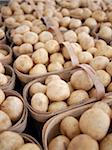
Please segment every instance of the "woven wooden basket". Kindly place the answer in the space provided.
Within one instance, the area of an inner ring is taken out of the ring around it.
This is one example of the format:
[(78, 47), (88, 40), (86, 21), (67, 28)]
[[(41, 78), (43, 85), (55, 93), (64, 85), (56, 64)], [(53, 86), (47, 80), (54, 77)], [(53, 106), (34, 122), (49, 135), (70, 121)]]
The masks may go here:
[[(48, 145), (53, 138), (60, 134), (59, 127), (61, 120), (67, 116), (72, 116), (78, 118), (80, 117), (82, 113), (92, 107), (94, 103), (90, 103), (92, 104), (88, 104), (79, 108), (73, 109), (66, 112), (53, 117), (54, 118), (49, 119), (45, 124), (42, 131), (42, 138), (44, 150), (48, 150)], [(112, 106), (112, 96), (109, 98), (110, 97), (103, 99), (103, 100), (111, 106)], [(110, 94), (112, 95), (112, 93)]]
[(60, 76), (60, 77), (66, 81), (69, 81), (70, 78), (73, 73), (81, 69), (85, 70), (92, 79), (97, 91), (97, 97), (95, 98), (93, 98), (86, 100), (82, 103), (76, 104), (78, 105), (69, 106), (68, 108), (55, 112), (42, 112), (34, 110), (31, 106), (30, 103), (29, 89), (33, 83), (39, 82), (44, 83), (46, 78), (46, 76), (42, 77), (30, 82), (25, 86), (23, 91), (23, 95), (26, 105), (30, 112), (33, 118), (40, 122), (44, 122), (48, 119), (56, 115), (67, 111), (68, 110), (79, 107), (80, 106), (96, 101), (101, 99), (105, 94), (104, 86), (102, 85), (98, 79), (96, 79), (93, 73), (90, 69), (89, 67), (88, 69), (88, 65), (80, 65), (76, 68), (78, 69), (68, 70), (57, 74)]

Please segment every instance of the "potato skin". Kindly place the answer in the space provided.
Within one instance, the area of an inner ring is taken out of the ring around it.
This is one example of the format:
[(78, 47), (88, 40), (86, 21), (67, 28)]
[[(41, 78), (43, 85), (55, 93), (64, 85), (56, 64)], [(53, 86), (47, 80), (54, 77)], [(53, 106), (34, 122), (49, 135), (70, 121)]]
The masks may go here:
[(19, 150), (40, 150), (40, 148), (38, 147), (39, 146), (33, 143), (28, 143), (26, 144), (25, 144), (18, 149)]
[(100, 150), (111, 150), (112, 148), (112, 134), (108, 134), (100, 143)]

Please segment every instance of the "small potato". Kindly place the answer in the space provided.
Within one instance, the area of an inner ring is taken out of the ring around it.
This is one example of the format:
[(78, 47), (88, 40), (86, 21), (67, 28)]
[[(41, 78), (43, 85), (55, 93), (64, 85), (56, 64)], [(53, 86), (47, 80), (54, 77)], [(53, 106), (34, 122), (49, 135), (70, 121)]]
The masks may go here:
[(112, 148), (112, 133), (110, 134), (108, 134), (100, 143), (100, 150), (111, 150)]
[(73, 67), (72, 62), (71, 61), (67, 61), (64, 65), (64, 68), (67, 69)]
[(58, 62), (63, 65), (65, 61), (64, 62), (64, 58), (62, 54), (60, 53), (55, 53), (50, 56), (50, 61), (51, 63)]
[(34, 66), (29, 72), (30, 75), (36, 75), (41, 76), (46, 74), (47, 72), (46, 66), (42, 64), (38, 64)]
[(108, 114), (109, 118), (110, 117), (112, 112), (111, 109), (108, 104), (102, 101), (98, 101), (100, 102), (96, 102), (92, 107), (93, 108), (98, 108), (102, 110), (107, 114)]
[(73, 92), (72, 92), (68, 100), (67, 101), (68, 104), (70, 105), (74, 105), (79, 104), (89, 99), (89, 97), (87, 92), (83, 90), (77, 90)]
[(18, 34), (23, 34), (30, 31), (30, 27), (26, 25), (22, 25), (20, 26), (15, 29), (15, 33)]
[(9, 18), (5, 19), (5, 23), (8, 28), (13, 28), (15, 26), (16, 20), (15, 21), (14, 17), (7, 17)]
[(99, 50), (104, 50), (106, 48), (107, 44), (104, 40), (97, 40), (95, 43), (96, 48)]
[(111, 77), (106, 71), (102, 70), (97, 70), (96, 73), (99, 79), (104, 86), (107, 87), (111, 81)]
[(52, 62), (54, 63), (50, 63), (48, 66), (48, 71), (50, 72), (59, 71), (63, 71), (63, 67), (62, 64), (61, 64), (58, 62)]
[(19, 50), (19, 46), (14, 46), (12, 49), (15, 56), (20, 56), (21, 55)]
[(0, 49), (0, 53), (1, 53), (6, 56), (8, 55), (8, 52), (5, 50), (4, 49)]
[(32, 58), (35, 64), (46, 64), (47, 63), (49, 58), (48, 57), (48, 52), (45, 50), (47, 49), (41, 48), (37, 50), (32, 54)]
[(93, 88), (89, 91), (89, 95), (91, 99), (92, 98), (95, 97), (93, 98), (97, 97), (97, 92), (95, 88)]
[(106, 71), (112, 76), (112, 61), (108, 63), (106, 67)]
[(0, 40), (4, 38), (5, 37), (5, 33), (1, 28), (0, 30)]
[(2, 63), (0, 61), (0, 73), (4, 74), (5, 73), (5, 69)]
[(50, 40), (45, 43), (45, 47), (49, 54), (52, 54), (58, 52), (60, 48), (59, 43), (55, 40)]
[(106, 13), (104, 11), (100, 10), (97, 10), (93, 12), (92, 15), (92, 16), (96, 21), (101, 22), (105, 21), (106, 17)]
[(4, 74), (0, 73), (0, 86), (2, 86), (8, 83), (8, 79), (7, 78)]
[(38, 35), (36, 33), (32, 32), (26, 32), (23, 36), (23, 41), (26, 43), (34, 44), (38, 42)]
[(64, 17), (67, 16), (71, 15), (70, 14), (68, 9), (66, 8), (62, 8), (62, 11), (61, 12)]
[(32, 11), (32, 6), (27, 4), (28, 3), (24, 2), (21, 4), (21, 7), (26, 14), (30, 14)]
[(9, 6), (2, 6), (1, 9), (1, 14), (4, 16), (11, 16), (12, 14), (12, 12)]
[(67, 30), (69, 31), (65, 32), (63, 36), (64, 36), (64, 40), (66, 41), (73, 42), (77, 42), (77, 36), (75, 32), (71, 30)]
[(40, 111), (46, 112), (48, 108), (48, 105), (49, 101), (47, 96), (43, 93), (38, 93), (34, 94), (31, 100), (31, 105), (35, 110)]
[(24, 143), (24, 141), (22, 137), (17, 133), (9, 131), (5, 131), (1, 133), (0, 136), (0, 149), (3, 150), (15, 150), (21, 147)]
[(13, 37), (13, 42), (17, 45), (21, 45), (23, 42), (23, 36), (20, 34), (15, 34)]
[(39, 42), (34, 45), (34, 49), (37, 50), (41, 48), (45, 48), (45, 44), (41, 42)]
[(112, 82), (108, 85), (107, 90), (108, 92), (112, 92)]
[(24, 20), (22, 23), (22, 25), (26, 25), (30, 27), (31, 29), (32, 25), (32, 22), (27, 20)]
[(76, 34), (78, 34), (84, 32), (88, 34), (90, 33), (90, 28), (86, 26), (82, 26), (80, 27), (75, 30)]
[(5, 94), (1, 88), (0, 90), (0, 106), (2, 104), (5, 99)]
[(72, 139), (76, 136), (80, 134), (80, 130), (78, 120), (75, 118), (71, 116), (67, 116), (69, 117), (66, 117), (61, 121), (60, 126), (60, 130), (61, 134), (66, 136), (70, 139)]
[(70, 21), (69, 28), (72, 29), (80, 27), (82, 24), (81, 20), (80, 19), (76, 19), (72, 18)]
[(5, 57), (5, 55), (1, 53), (0, 54), (0, 60), (3, 60)]
[(51, 150), (60, 150), (58, 149), (62, 150), (66, 150), (68, 146), (70, 141), (69, 140), (66, 136), (60, 135), (51, 140), (51, 142), (49, 144), (48, 149)]
[(51, 101), (62, 101), (67, 99), (70, 95), (70, 90), (68, 84), (63, 80), (58, 80), (60, 79), (56, 80), (52, 80), (52, 81), (48, 83), (47, 88), (47, 92), (46, 93), (48, 97), (50, 100)]
[(33, 143), (28, 143), (26, 144), (25, 144), (18, 149), (19, 150), (40, 150), (39, 146)]
[(37, 83), (32, 84), (29, 90), (30, 96), (32, 96), (37, 93), (46, 93), (47, 87), (41, 83), (39, 82), (35, 82)]
[(86, 51), (89, 52), (93, 55), (94, 55), (97, 50), (97, 48), (93, 47), (90, 48)]
[(86, 25), (91, 29), (92, 29), (97, 25), (97, 21), (93, 18), (87, 18), (84, 23)]
[(60, 76), (56, 75), (50, 75), (46, 78), (45, 83), (46, 85), (52, 81), (53, 80), (60, 80), (61, 79)]
[(29, 71), (33, 66), (33, 62), (31, 58), (27, 55), (22, 55), (18, 57), (15, 61), (15, 65), (16, 69), (23, 73), (28, 73)]
[(33, 46), (29, 43), (26, 43), (22, 44), (19, 48), (19, 53), (22, 54), (26, 54), (34, 52), (33, 51)]
[(77, 150), (84, 150), (82, 149), (89, 150), (99, 150), (99, 147), (98, 142), (89, 136), (85, 134), (81, 134), (73, 138), (68, 147), (67, 150), (74, 150), (75, 147), (76, 149)]
[(23, 103), (18, 97), (12, 96), (8, 96), (4, 102), (3, 102), (1, 106), (1, 110), (5, 112), (10, 118), (12, 121), (16, 121), (20, 119), (18, 118), (20, 118), (23, 111)]
[(92, 61), (93, 57), (91, 53), (87, 52), (81, 52), (80, 54), (79, 52), (78, 58), (80, 63), (84, 64), (84, 63), (88, 64)]
[(68, 82), (69, 90), (70, 88), (70, 92), (71, 94), (74, 90), (72, 86), (71, 82)]
[(93, 68), (95, 70), (101, 70), (105, 69), (109, 62), (109, 59), (107, 57), (103, 56), (97, 56), (91, 60), (90, 64)]
[(15, 15), (14, 17), (17, 23), (18, 22), (23, 24), (24, 19), (25, 21), (25, 17), (22, 13), (21, 15)]
[(37, 33), (38, 34), (42, 32), (42, 28), (41, 30), (42, 27), (38, 26), (33, 26), (32, 24), (31, 31)]
[[(6, 130), (10, 127), (12, 126), (11, 120), (10, 119), (8, 115), (4, 112), (0, 110), (0, 132), (4, 130)], [(0, 145), (1, 145), (1, 144), (0, 143)]]
[(59, 102), (54, 102), (50, 104), (48, 108), (48, 112), (54, 112), (62, 110), (67, 108), (67, 106), (66, 102), (61, 101)]
[(64, 27), (68, 27), (69, 24), (71, 19), (69, 18), (71, 17), (63, 17), (60, 22), (60, 25)]
[(86, 72), (82, 70), (78, 70), (78, 71), (72, 74), (70, 81), (72, 85), (74, 88), (75, 89), (80, 89), (88, 91), (89, 90), (93, 87), (93, 83), (91, 78), (88, 76)]
[(108, 115), (102, 110), (98, 108), (91, 108), (84, 112), (80, 118), (79, 123), (81, 131), (85, 134), (87, 134), (96, 140), (100, 140), (104, 138), (108, 131), (110, 124), (110, 119)]
[(40, 33), (39, 38), (40, 42), (43, 42), (44, 43), (50, 40), (53, 40), (53, 36), (50, 32), (46, 31), (44, 31)]

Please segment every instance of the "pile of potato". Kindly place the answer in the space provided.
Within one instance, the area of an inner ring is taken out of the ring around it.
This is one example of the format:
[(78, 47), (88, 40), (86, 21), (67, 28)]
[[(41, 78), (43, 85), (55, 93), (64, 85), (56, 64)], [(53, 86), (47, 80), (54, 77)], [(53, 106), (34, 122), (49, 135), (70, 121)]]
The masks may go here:
[(30, 149), (35, 150), (40, 150), (40, 147), (36, 144), (28, 142), (28, 141), (26, 142), (24, 138), (18, 133), (10, 131), (5, 131), (1, 133), (0, 134), (0, 149), (3, 150), (32, 150)]
[(0, 89), (0, 132), (4, 130), (7, 130), (9, 128), (19, 120), (22, 114), (23, 110), (23, 103), (21, 99), (17, 97), (12, 95), (13, 96), (7, 96), (7, 98), (3, 90)]
[(58, 149), (65, 150), (75, 150), (73, 149), (80, 150), (84, 150), (82, 149), (89, 150), (111, 150), (112, 146), (112, 134), (111, 132), (107, 132), (110, 130), (111, 126), (112, 111), (108, 104), (107, 104), (102, 101), (103, 102), (98, 102), (93, 105), (93, 107), (87, 110), (80, 116), (79, 120), (73, 116), (68, 116), (61, 120), (59, 128), (60, 132), (60, 133), (58, 136), (53, 138), (50, 142), (48, 146), (48, 149), (51, 150), (60, 150)]

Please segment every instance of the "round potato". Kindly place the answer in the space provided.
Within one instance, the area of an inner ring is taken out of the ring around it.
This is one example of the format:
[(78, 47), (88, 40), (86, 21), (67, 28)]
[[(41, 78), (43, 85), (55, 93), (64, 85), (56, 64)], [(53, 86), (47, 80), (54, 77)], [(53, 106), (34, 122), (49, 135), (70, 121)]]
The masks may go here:
[(33, 46), (29, 43), (25, 43), (21, 45), (20, 44), (19, 51), (20, 54), (26, 54), (34, 52), (33, 51)]
[(40, 42), (46, 43), (47, 41), (52, 40), (53, 40), (53, 36), (50, 32), (46, 31), (44, 31), (40, 33), (39, 38)]
[(93, 57), (91, 53), (87, 52), (81, 52), (81, 54), (80, 52), (78, 56), (79, 62), (83, 64), (84, 63), (88, 64), (92, 61)]
[(69, 30), (65, 32), (64, 35), (64, 40), (66, 41), (73, 42), (77, 42), (77, 36), (75, 32), (71, 30)]
[(0, 61), (0, 73), (4, 74), (5, 73), (5, 69), (2, 63)]
[(29, 32), (30, 31), (30, 27), (26, 25), (22, 25), (20, 26), (15, 29), (15, 33), (18, 34), (24, 34), (25, 32)]
[(63, 65), (65, 61), (64, 62), (64, 58), (62, 54), (60, 53), (55, 53), (51, 55), (50, 58), (50, 62), (53, 63), (58, 62)]
[(40, 150), (39, 146), (33, 143), (28, 143), (26, 144), (25, 144), (18, 149), (19, 150)]
[(64, 63), (64, 68), (66, 69), (74, 67), (73, 66), (71, 61), (66, 61), (68, 62)]
[(108, 64), (106, 67), (106, 71), (112, 76), (112, 61), (109, 63)]
[(111, 150), (112, 148), (112, 134), (108, 134), (100, 143), (100, 150)]
[(112, 82), (108, 85), (107, 90), (108, 92), (112, 92)]
[(26, 32), (23, 36), (23, 41), (26, 43), (34, 44), (38, 42), (38, 35), (34, 32)]
[(8, 78), (6, 77), (7, 76), (1, 73), (0, 74), (0, 85), (2, 86), (8, 83)]
[(48, 66), (48, 71), (50, 72), (59, 71), (63, 71), (63, 67), (62, 64), (61, 64), (58, 62), (52, 62), (54, 63), (50, 63)]
[(56, 75), (50, 75), (46, 78), (45, 83), (46, 85), (52, 81), (53, 80), (58, 80), (59, 79), (60, 80), (61, 79), (60, 76)]

